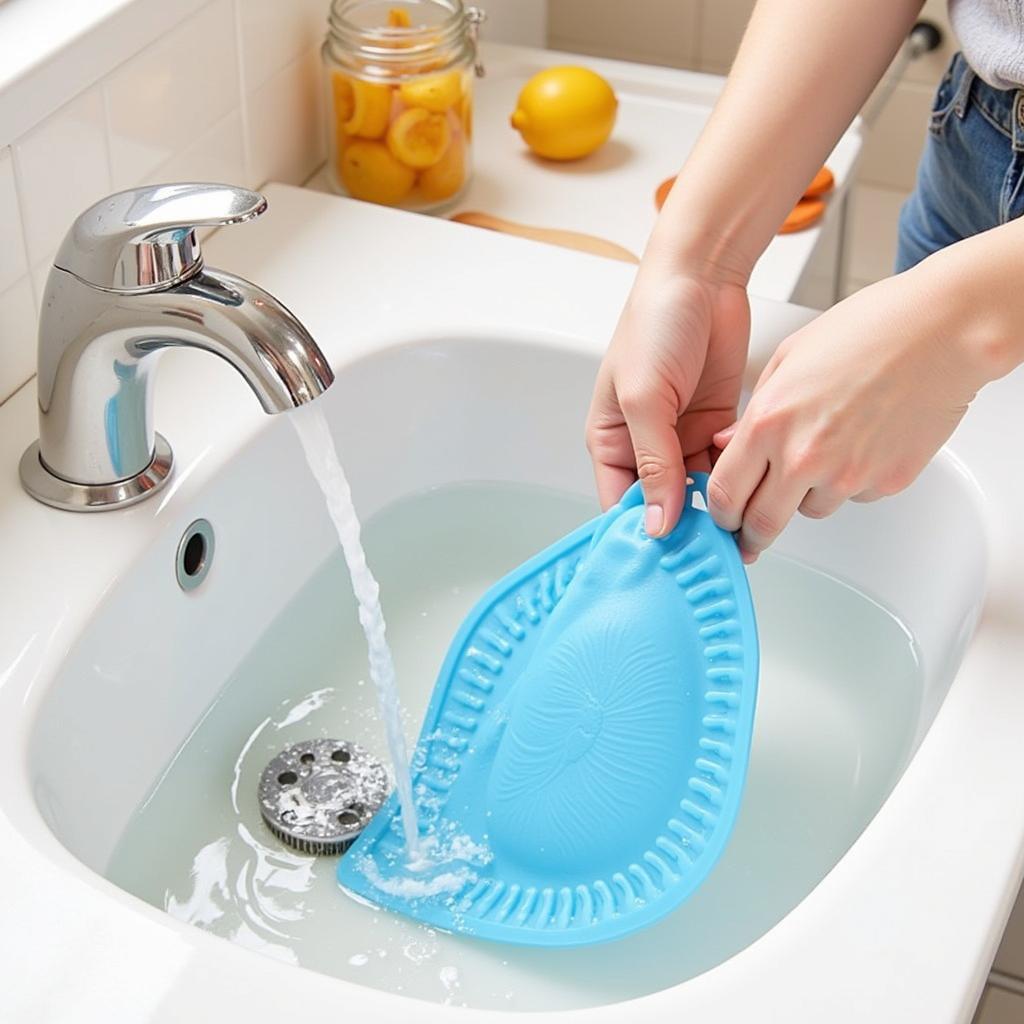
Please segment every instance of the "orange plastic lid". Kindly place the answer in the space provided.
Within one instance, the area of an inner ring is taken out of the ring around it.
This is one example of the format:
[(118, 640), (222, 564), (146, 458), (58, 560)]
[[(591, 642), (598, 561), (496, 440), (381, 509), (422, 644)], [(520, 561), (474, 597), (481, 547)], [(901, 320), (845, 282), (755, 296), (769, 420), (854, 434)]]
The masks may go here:
[(823, 200), (815, 198), (807, 198), (799, 200), (778, 230), (779, 234), (791, 233), (802, 230), (816, 223), (824, 213), (826, 204)]
[(834, 186), (834, 177), (828, 166), (823, 166), (818, 172), (804, 193), (802, 198), (816, 198), (824, 195), (831, 191)]
[(660, 211), (672, 187), (676, 180), (676, 176), (671, 176), (663, 181), (657, 188), (655, 194), (655, 201), (656, 209)]
[[(824, 213), (826, 205), (822, 197), (832, 190), (835, 185), (834, 176), (828, 168), (823, 166), (816, 175), (802, 197), (784, 221), (778, 233), (782, 234), (795, 232), (809, 227), (818, 221)], [(655, 192), (655, 208), (660, 211), (676, 179), (674, 175), (660, 182)]]

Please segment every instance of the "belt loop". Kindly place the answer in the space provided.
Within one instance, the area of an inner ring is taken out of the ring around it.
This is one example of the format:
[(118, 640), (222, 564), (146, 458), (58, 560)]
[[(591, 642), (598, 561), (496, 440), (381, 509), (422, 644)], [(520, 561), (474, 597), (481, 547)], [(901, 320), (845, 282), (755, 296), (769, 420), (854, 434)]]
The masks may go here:
[(1012, 147), (1015, 152), (1024, 151), (1024, 89), (1016, 89), (1010, 115), (1011, 123)]
[(975, 77), (975, 73), (961, 54), (959, 59), (964, 62), (964, 71), (957, 88), (953, 103), (953, 109), (959, 119), (963, 119), (965, 115)]

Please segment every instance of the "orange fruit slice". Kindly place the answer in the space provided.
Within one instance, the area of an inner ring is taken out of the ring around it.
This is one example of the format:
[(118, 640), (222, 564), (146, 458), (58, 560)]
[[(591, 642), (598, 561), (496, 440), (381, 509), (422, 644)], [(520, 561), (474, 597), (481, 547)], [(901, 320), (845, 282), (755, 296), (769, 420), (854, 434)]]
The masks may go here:
[(467, 89), (463, 94), (460, 106), (460, 119), (463, 132), (468, 140), (472, 140), (473, 128), (473, 95), (471, 89)]
[(352, 79), (338, 71), (333, 71), (331, 75), (332, 94), (335, 114), (339, 130), (343, 129), (344, 125), (353, 115), (355, 103)]
[(424, 200), (434, 202), (449, 198), (459, 191), (465, 181), (465, 151), (460, 139), (455, 139), (441, 159), (431, 167), (421, 172), (418, 183), (420, 194)]
[(399, 115), (392, 123), (387, 134), (387, 146), (393, 156), (407, 166), (418, 169), (428, 168), (439, 162), (448, 149), (452, 138), (451, 128), (444, 114), (434, 113), (421, 108), (410, 108)]
[(794, 207), (778, 230), (779, 234), (793, 233), (811, 226), (820, 219), (826, 209), (826, 204), (823, 200), (815, 198), (802, 198)]
[(399, 89), (399, 94), (403, 102), (411, 107), (418, 107), (436, 113), (443, 113), (460, 101), (462, 91), (460, 74), (457, 70), (416, 79), (402, 83)]
[(821, 197), (831, 191), (834, 186), (834, 176), (828, 167), (823, 166), (817, 173), (811, 183), (805, 191), (803, 195), (804, 199)]
[(350, 143), (339, 156), (339, 176), (347, 192), (354, 198), (386, 205), (394, 205), (400, 202), (411, 190), (415, 180), (415, 172), (394, 157), (383, 143), (365, 140), (357, 140)]
[(388, 10), (387, 19), (387, 26), (393, 28), (407, 28), (411, 27), (411, 19), (408, 10), (401, 8), (392, 8)]
[(340, 126), (343, 132), (349, 135), (372, 139), (381, 138), (386, 132), (390, 115), (392, 90), (389, 86), (356, 79), (349, 79), (352, 92), (352, 102), (351, 115)]

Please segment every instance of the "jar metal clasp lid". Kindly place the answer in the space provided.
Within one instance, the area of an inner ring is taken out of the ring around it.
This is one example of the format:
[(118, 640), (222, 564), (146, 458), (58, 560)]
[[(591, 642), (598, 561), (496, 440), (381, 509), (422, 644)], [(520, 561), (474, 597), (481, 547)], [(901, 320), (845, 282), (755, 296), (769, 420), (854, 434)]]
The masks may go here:
[(480, 27), (486, 19), (486, 11), (475, 6), (468, 6), (466, 10), (467, 34), (471, 45), (474, 70), (476, 77), (481, 78), (485, 76), (485, 67), (479, 53), (479, 37)]

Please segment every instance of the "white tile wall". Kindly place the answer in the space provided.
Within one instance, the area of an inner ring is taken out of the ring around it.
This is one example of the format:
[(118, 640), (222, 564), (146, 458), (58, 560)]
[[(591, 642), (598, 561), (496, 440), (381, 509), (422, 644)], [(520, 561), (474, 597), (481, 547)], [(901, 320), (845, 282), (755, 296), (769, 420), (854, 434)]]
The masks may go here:
[(61, 108), (16, 142), (12, 146), (29, 261), (33, 265), (51, 259), (71, 221), (77, 213), (110, 190), (111, 182), (102, 94), (99, 87), (92, 87)]
[(254, 179), (248, 172), (245, 151), (245, 136), (241, 111), (237, 107), (205, 131), (195, 135), (188, 145), (149, 173), (139, 177), (133, 184), (151, 184), (178, 181), (208, 181), (230, 183), (253, 183)]
[(111, 73), (103, 84), (108, 120), (111, 174), (113, 189), (128, 188), (147, 178), (153, 170), (193, 144), (199, 135), (240, 107), (240, 87), (235, 40), (234, 10), (232, 0), (217, 0)]
[(9, 148), (0, 150), (0, 241), (0, 293), (11, 286), (26, 273), (28, 266), (15, 181), (13, 162)]
[(53, 256), (71, 221), (80, 211), (112, 190), (167, 180), (222, 180), (257, 187), (271, 179), (301, 184), (324, 159), (319, 49), (325, 30), (329, 0), (209, 0), (189, 12), (188, 16), (140, 49), (0, 151), (0, 403), (34, 373), (36, 312)]
[(249, 95), (250, 129), (249, 136), (250, 178), (254, 181), (301, 181), (325, 159), (324, 92), (320, 76), (321, 64), (317, 51), (309, 51), (269, 77)]
[(251, 91), (264, 83), (278, 71), (314, 49), (322, 42), (329, 4), (328, 0), (239, 0), (239, 40), (242, 58), (243, 83), (246, 90)]
[(36, 308), (31, 279), (25, 274), (13, 285), (0, 293), (0, 397), (6, 397), (15, 391), (35, 373), (36, 351)]

